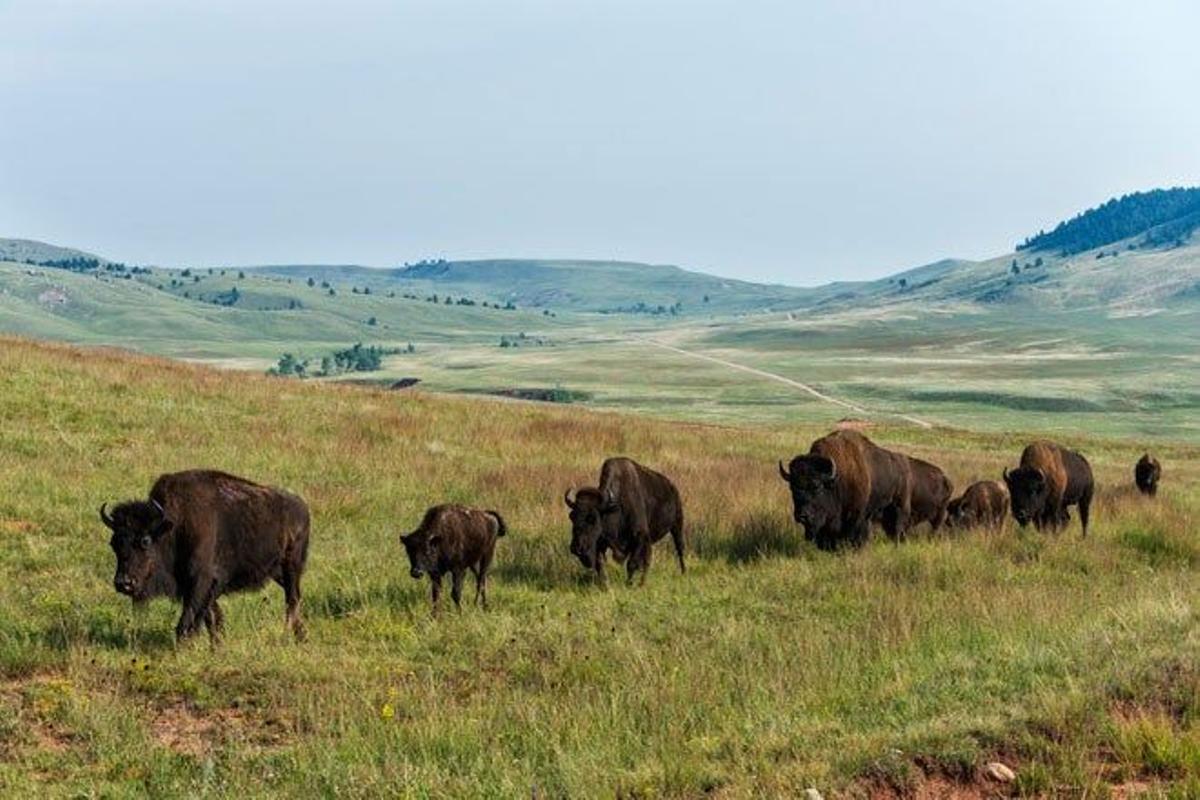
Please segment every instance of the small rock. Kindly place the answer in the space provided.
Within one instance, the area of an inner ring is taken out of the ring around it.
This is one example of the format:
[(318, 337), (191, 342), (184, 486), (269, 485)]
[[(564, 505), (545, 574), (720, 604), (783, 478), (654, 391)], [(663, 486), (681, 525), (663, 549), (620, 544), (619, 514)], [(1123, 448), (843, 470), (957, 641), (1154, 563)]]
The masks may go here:
[(1014, 771), (1006, 765), (1000, 762), (989, 762), (985, 767), (985, 772), (989, 778), (998, 782), (1005, 783), (1009, 783), (1015, 780), (1016, 776)]
[(805, 800), (823, 800), (822, 794), (815, 788), (808, 788), (804, 792)]

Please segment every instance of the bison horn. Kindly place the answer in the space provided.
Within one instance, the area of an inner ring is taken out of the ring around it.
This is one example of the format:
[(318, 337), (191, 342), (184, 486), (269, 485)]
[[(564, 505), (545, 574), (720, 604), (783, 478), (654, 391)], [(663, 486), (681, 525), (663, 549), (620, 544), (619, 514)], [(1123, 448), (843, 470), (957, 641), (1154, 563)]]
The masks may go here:
[(110, 529), (114, 527), (114, 520), (106, 511), (106, 503), (103, 503), (99, 510), (99, 514), (102, 521)]
[(778, 461), (778, 467), (780, 475), (784, 481), (790, 483), (791, 479), (791, 476), (788, 470), (783, 465), (782, 461)]
[(837, 465), (833, 459), (829, 459), (829, 479), (832, 481), (836, 479), (838, 474)]
[(166, 518), (166, 514), (165, 510), (161, 504), (155, 499), (151, 497), (150, 502), (162, 518)]
[(564, 502), (569, 508), (574, 509), (575, 507), (575, 503), (571, 497), (572, 490), (569, 486), (564, 495)]
[(1004, 467), (1002, 475), (1003, 479), (1007, 484), (1009, 477), (1009, 471), (1007, 467)]

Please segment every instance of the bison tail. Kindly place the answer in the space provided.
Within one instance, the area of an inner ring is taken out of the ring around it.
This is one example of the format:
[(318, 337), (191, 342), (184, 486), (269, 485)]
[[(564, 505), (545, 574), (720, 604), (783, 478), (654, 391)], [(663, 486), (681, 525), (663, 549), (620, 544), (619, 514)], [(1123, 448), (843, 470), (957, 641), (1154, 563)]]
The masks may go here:
[(498, 528), (497, 536), (500, 537), (507, 535), (507, 525), (500, 513), (494, 510), (488, 510), (486, 513), (493, 517), (496, 520)]

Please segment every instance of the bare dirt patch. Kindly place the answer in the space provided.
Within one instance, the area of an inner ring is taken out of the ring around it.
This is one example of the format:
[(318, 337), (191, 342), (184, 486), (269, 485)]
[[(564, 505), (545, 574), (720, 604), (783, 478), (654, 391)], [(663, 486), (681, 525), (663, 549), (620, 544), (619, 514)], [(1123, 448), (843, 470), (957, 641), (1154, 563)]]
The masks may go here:
[(223, 744), (232, 743), (258, 750), (275, 749), (285, 744), (289, 735), (289, 726), (281, 719), (267, 716), (261, 717), (237, 708), (200, 710), (181, 700), (156, 709), (150, 723), (150, 734), (158, 744), (177, 753), (195, 758), (204, 756)]

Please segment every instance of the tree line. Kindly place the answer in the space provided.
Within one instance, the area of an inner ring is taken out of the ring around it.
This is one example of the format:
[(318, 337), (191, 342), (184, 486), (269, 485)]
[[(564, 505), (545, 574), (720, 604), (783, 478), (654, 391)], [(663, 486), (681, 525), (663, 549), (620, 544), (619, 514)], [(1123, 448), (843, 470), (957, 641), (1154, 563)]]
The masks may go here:
[(1051, 250), (1065, 257), (1146, 233), (1139, 246), (1157, 246), (1182, 243), (1200, 224), (1200, 187), (1163, 189), (1134, 193), (1111, 199), (1099, 206), (1080, 213), (1070, 220), (1061, 222), (1050, 232), (1041, 231), (1018, 245), (1017, 250)]

